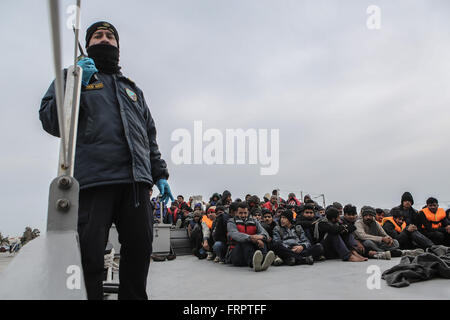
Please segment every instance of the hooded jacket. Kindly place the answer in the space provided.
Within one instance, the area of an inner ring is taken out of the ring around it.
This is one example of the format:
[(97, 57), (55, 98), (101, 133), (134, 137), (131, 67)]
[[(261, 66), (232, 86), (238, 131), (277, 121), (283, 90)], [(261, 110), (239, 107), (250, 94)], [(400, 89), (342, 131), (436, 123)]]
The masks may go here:
[(227, 196), (231, 196), (231, 193), (227, 190), (225, 190), (222, 195), (221, 199), (218, 201), (216, 205), (219, 206), (225, 206), (226, 204), (226, 199), (229, 197)]
[(394, 210), (398, 209), (400, 211), (404, 218), (407, 225), (408, 225), (412, 224), (417, 226), (417, 223), (418, 211), (416, 210), (411, 206), (409, 209), (403, 207), (403, 201), (410, 201), (412, 206), (414, 204), (414, 201), (412, 196), (410, 192), (405, 192), (402, 196), (400, 205), (392, 209), (391, 211)]
[(289, 228), (278, 225), (274, 228), (273, 233), (273, 243), (281, 243), (284, 247), (289, 249), (295, 246), (301, 246), (305, 249), (309, 248), (311, 245), (310, 241), (307, 238), (301, 226), (299, 225), (293, 225)]
[(212, 236), (214, 241), (219, 241), (225, 243), (227, 242), (227, 227), (228, 221), (230, 217), (228, 213), (222, 213), (217, 216), (213, 223), (212, 232)]
[[(133, 82), (121, 74), (109, 74), (97, 73), (98, 80), (90, 85), (82, 87), (81, 94), (75, 157), (74, 176), (80, 184), (80, 188), (85, 188), (103, 185), (123, 183), (143, 182), (151, 186), (159, 179), (169, 177), (166, 162), (162, 159), (156, 139), (156, 129), (155, 124), (142, 92)], [(60, 137), (57, 112), (54, 81), (41, 101), (39, 116), (45, 131), (56, 137)]]

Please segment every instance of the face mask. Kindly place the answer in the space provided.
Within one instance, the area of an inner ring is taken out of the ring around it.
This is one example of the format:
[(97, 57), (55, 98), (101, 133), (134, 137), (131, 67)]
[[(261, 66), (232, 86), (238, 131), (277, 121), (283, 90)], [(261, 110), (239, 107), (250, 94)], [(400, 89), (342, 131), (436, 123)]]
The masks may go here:
[(98, 70), (102, 73), (111, 74), (118, 73), (122, 69), (118, 66), (119, 60), (119, 49), (114, 46), (103, 44), (100, 44), (91, 46), (87, 49), (88, 56), (93, 59)]

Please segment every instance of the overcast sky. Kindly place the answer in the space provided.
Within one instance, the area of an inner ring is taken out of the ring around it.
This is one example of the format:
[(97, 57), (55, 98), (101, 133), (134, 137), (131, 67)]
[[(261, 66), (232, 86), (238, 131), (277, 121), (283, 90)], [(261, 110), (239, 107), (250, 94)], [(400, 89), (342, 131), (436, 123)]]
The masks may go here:
[[(445, 209), (450, 205), (449, 139), (450, 135), (450, 2), (444, 0), (364, 1), (243, 0), (111, 1), (82, 1), (82, 44), (87, 26), (99, 20), (107, 20), (115, 25), (120, 35), (121, 63), (123, 73), (135, 81), (143, 91), (157, 126), (159, 146), (171, 172), (169, 182), (174, 195), (200, 194), (207, 199), (214, 192), (231, 191), (233, 197), (244, 197), (247, 192), (261, 196), (277, 187), (285, 198), (289, 191), (316, 194), (325, 193), (327, 204), (333, 201), (387, 208), (397, 205), (404, 191), (411, 191), (417, 204), (423, 204), (428, 196), (436, 196)], [(2, 94), (0, 124), (0, 233), (13, 236), (21, 233), (27, 225), (45, 230), (49, 184), (56, 175), (59, 141), (42, 130), (38, 115), (40, 102), (54, 76), (49, 27), (47, 1), (0, 1), (0, 61), (1, 67), (0, 86)], [(225, 134), (225, 129), (280, 129), (280, 164), (278, 175), (260, 176), (260, 165), (175, 165), (171, 160), (171, 150), (177, 144), (170, 139), (173, 130), (184, 128), (193, 133), (194, 120), (202, 120), (204, 129), (216, 128)], [(374, 4), (381, 8), (381, 30), (369, 30), (366, 25), (368, 6)], [(73, 32), (64, 28), (64, 66), (70, 66), (73, 53)], [(64, 10), (76, 1), (61, 1), (62, 27), (69, 16)]]

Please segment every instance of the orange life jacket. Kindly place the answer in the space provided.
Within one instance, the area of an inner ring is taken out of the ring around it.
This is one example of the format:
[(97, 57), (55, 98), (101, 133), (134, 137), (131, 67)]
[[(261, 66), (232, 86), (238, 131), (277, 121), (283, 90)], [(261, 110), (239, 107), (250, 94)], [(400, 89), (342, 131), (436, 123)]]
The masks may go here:
[[(438, 208), (436, 212), (437, 213), (433, 213), (427, 208), (425, 208), (421, 210), (425, 215), (426, 219), (431, 222), (432, 226), (432, 229), (437, 229), (441, 227), (442, 226), (442, 222), (446, 217), (446, 213), (443, 208)], [(422, 229), (426, 227), (422, 225)]]
[(394, 226), (396, 231), (400, 233), (401, 232), (405, 229), (406, 225), (406, 224), (405, 220), (401, 226), (401, 227), (396, 223), (393, 217), (384, 217), (381, 224), (382, 226), (384, 225), (386, 221), (390, 221)]
[(205, 222), (209, 229), (212, 229), (213, 220), (209, 219), (205, 214), (202, 219), (202, 222)]

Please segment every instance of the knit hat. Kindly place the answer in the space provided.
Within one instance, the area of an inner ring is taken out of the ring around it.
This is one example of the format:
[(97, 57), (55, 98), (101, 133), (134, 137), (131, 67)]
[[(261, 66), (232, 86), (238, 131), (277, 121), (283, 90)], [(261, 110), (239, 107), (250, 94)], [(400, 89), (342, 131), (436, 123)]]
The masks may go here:
[(212, 206), (208, 208), (207, 213), (214, 212), (215, 214), (215, 211), (216, 207), (214, 206)]
[(343, 209), (342, 203), (341, 205), (339, 202), (333, 202), (333, 207), (334, 207), (339, 210), (342, 209)]
[(361, 209), (361, 216), (364, 217), (366, 215), (371, 215), (375, 217), (376, 215), (376, 211), (373, 207), (369, 206), (363, 206)]
[(292, 223), (294, 222), (293, 215), (292, 211), (290, 210), (284, 210), (281, 214), (282, 218), (283, 216), (287, 219)]
[(412, 196), (410, 192), (406, 192), (402, 195), (401, 202), (402, 204), (404, 200), (405, 201), (410, 201), (412, 206), (413, 204), (414, 206), (414, 201)]
[(93, 34), (98, 30), (108, 30), (112, 32), (117, 42), (117, 46), (119, 47), (119, 36), (117, 31), (115, 27), (111, 24), (105, 21), (100, 21), (93, 24), (87, 29), (86, 34), (86, 43), (85, 47), (87, 48), (89, 45), (90, 40)]

